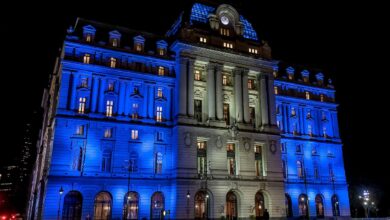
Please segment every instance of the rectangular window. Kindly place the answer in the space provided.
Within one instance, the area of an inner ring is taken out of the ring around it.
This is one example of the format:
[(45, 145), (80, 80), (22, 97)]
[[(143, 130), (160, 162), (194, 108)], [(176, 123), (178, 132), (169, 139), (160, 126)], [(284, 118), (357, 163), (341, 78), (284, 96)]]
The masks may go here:
[(157, 106), (156, 117), (156, 121), (158, 122), (162, 122), (162, 107), (161, 106)]
[(231, 43), (224, 42), (223, 45), (223, 47), (233, 49), (233, 44)]
[(195, 72), (194, 79), (198, 81), (202, 80), (201, 79), (201, 72), (199, 70), (195, 70)]
[(324, 95), (322, 94), (320, 94), (320, 101), (323, 102), (324, 102)]
[(205, 141), (198, 141), (197, 144), (197, 152), (198, 170), (198, 174), (205, 174), (207, 171), (207, 152), (206, 150), (207, 146), (207, 142)]
[(111, 57), (110, 60), (110, 66), (111, 68), (115, 68), (116, 67), (117, 59), (113, 57)]
[(233, 143), (228, 143), (227, 146), (227, 152), (234, 152), (235, 150), (235, 144)]
[(137, 52), (141, 52), (142, 50), (142, 45), (139, 43), (138, 42), (135, 46), (135, 48)]
[(262, 165), (263, 161), (262, 154), (262, 146), (260, 145), (256, 145), (254, 146), (255, 160), (255, 170), (256, 176), (263, 176), (263, 167)]
[(111, 100), (107, 100), (106, 105), (106, 116), (108, 117), (112, 117), (113, 113), (113, 101)]
[(229, 170), (228, 171), (230, 175), (235, 175), (236, 173), (236, 163), (235, 158), (228, 158), (228, 166)]
[(87, 35), (86, 33), (85, 40), (87, 42), (91, 42), (92, 40), (92, 35), (88, 33)]
[(305, 93), (305, 98), (308, 100), (310, 100), (310, 94), (307, 90)]
[(276, 86), (274, 86), (274, 94), (277, 95), (278, 95), (278, 87)]
[(162, 153), (158, 152), (155, 155), (155, 174), (160, 174), (162, 173), (163, 157)]
[(112, 128), (107, 128), (106, 130), (105, 128), (104, 137), (107, 138), (112, 138)]
[(221, 28), (220, 30), (220, 34), (224, 36), (230, 36), (230, 30), (225, 28)]
[(224, 103), (223, 106), (223, 118), (228, 126), (229, 124), (230, 126), (230, 117), (229, 108), (229, 104)]
[(114, 91), (114, 83), (113, 82), (109, 82), (108, 85), (108, 91)]
[(161, 87), (159, 87), (157, 91), (157, 97), (162, 98), (163, 96), (163, 91)]
[(201, 37), (200, 36), (199, 41), (203, 43), (207, 43), (207, 39), (205, 37)]
[(86, 103), (86, 99), (85, 97), (81, 97), (79, 98), (79, 102), (78, 113), (80, 114), (84, 114), (85, 112)]
[(236, 168), (235, 151), (235, 144), (233, 143), (227, 143), (226, 149), (227, 153), (228, 167), (228, 173), (231, 175), (236, 175)]
[(131, 130), (131, 139), (134, 140), (138, 140), (138, 130)]
[(80, 135), (80, 136), (84, 135), (84, 125), (79, 125), (78, 127), (77, 125), (76, 131), (76, 135)]
[(160, 76), (164, 76), (165, 74), (165, 68), (161, 66), (159, 66), (158, 69), (158, 75)]
[(139, 107), (138, 103), (133, 103), (132, 106), (132, 119), (137, 119), (139, 118), (139, 114), (138, 113)]
[(248, 82), (248, 89), (254, 89), (254, 80), (253, 79), (249, 79)]
[(90, 54), (85, 54), (83, 58), (83, 63), (88, 64), (90, 63)]
[(251, 124), (255, 124), (255, 107), (249, 107), (250, 121)]
[(83, 88), (88, 88), (88, 78), (82, 78), (81, 81), (80, 87)]
[(165, 50), (163, 49), (159, 49), (159, 54), (160, 56), (164, 56), (165, 54)]
[(113, 47), (117, 47), (118, 45), (118, 39), (117, 38), (113, 38), (112, 41), (112, 45)]
[(195, 119), (199, 122), (202, 122), (202, 101), (200, 100), (196, 100), (195, 98), (194, 103), (194, 115)]
[(207, 168), (206, 167), (206, 157), (202, 156), (199, 156), (198, 154), (197, 161), (198, 168), (197, 171), (198, 169), (198, 174), (205, 174)]
[(228, 83), (227, 80), (227, 75), (223, 75), (222, 78), (222, 83), (225, 87)]
[(110, 172), (111, 170), (112, 151), (109, 149), (105, 149), (103, 152), (102, 158), (101, 171), (104, 172)]
[(202, 141), (198, 141), (197, 144), (197, 149), (200, 150), (205, 150), (207, 145), (206, 143), (208, 142)]
[(258, 50), (253, 48), (249, 48), (249, 53), (256, 54), (258, 54)]

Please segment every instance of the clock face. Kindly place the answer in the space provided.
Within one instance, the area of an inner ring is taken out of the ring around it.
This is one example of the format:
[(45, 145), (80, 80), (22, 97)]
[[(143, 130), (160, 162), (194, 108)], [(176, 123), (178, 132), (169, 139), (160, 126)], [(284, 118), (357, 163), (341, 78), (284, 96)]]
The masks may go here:
[(227, 25), (229, 24), (229, 20), (226, 16), (222, 16), (220, 19), (222, 24)]

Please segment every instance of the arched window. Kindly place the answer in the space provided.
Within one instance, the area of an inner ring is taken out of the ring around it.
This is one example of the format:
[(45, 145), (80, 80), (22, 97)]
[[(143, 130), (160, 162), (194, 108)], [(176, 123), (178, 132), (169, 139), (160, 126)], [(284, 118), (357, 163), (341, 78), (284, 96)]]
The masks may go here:
[(286, 215), (287, 217), (291, 217), (293, 216), (292, 205), (291, 196), (290, 198), (289, 194), (286, 193), (285, 195), (285, 199)]
[(304, 177), (303, 166), (302, 162), (298, 160), (296, 163), (297, 165), (297, 172), (298, 178), (302, 178)]
[(101, 168), (102, 172), (110, 172), (111, 170), (112, 151), (111, 149), (105, 149), (104, 151), (103, 149), (102, 159), (102, 163)]
[(318, 194), (317, 194), (315, 198), (316, 210), (317, 219), (318, 218), (323, 218), (324, 216), (324, 208), (323, 199), (322, 195)]
[(261, 217), (263, 216), (265, 207), (264, 198), (263, 194), (261, 192), (257, 192), (255, 196), (255, 207), (256, 217)]
[(151, 200), (151, 219), (161, 219), (161, 212), (164, 208), (165, 204), (165, 201), (164, 196), (162, 192), (156, 192), (152, 195)]
[(299, 212), (300, 216), (305, 217), (309, 216), (308, 215), (308, 198), (306, 194), (301, 194), (298, 198)]
[(137, 192), (133, 192), (131, 191), (126, 194), (124, 198), (123, 217), (123, 219), (130, 220), (138, 219), (139, 207), (139, 197)]
[(237, 211), (237, 197), (234, 192), (230, 191), (226, 196), (226, 218), (229, 220), (237, 219), (238, 215)]
[(206, 192), (202, 191), (200, 191), (196, 193), (194, 198), (195, 200), (195, 219), (207, 219), (209, 216), (209, 206), (210, 208), (209, 196)]
[(333, 216), (340, 216), (339, 204), (339, 200), (337, 195), (333, 195), (331, 199), (332, 202), (332, 206)]
[(62, 218), (64, 220), (81, 220), (82, 212), (82, 196), (80, 192), (76, 191), (71, 191), (67, 193), (64, 199), (64, 203), (63, 207)]
[(101, 192), (95, 197), (94, 208), (94, 220), (107, 220), (111, 219), (111, 215), (112, 199), (111, 195), (107, 192)]

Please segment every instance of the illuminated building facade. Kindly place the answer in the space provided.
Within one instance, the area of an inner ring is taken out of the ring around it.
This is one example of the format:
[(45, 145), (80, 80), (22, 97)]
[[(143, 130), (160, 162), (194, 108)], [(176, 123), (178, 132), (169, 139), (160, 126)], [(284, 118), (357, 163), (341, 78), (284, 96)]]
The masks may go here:
[[(274, 107), (281, 102), (283, 96), (274, 96), (274, 85), (290, 83), (299, 88), (300, 84), (274, 79), (274, 71), (279, 62), (271, 59), (271, 48), (259, 39), (251, 24), (230, 5), (208, 6), (196, 2), (189, 10), (182, 13), (164, 37), (156, 35), (81, 19), (69, 30), (43, 103), (46, 107), (43, 130), (41, 134), (41, 150), (36, 163), (29, 213), (30, 218), (95, 219), (160, 219), (165, 213), (165, 218), (179, 219), (194, 218), (221, 218), (233, 219), (263, 216), (266, 208), (272, 217), (286, 217), (286, 189), (293, 199), (296, 191), (302, 190), (303, 182), (290, 183), (283, 175), (282, 162), (286, 156), (280, 149), (281, 143), (305, 141), (293, 135), (290, 140), (286, 132), (281, 135), (278, 126), (279, 115)], [(348, 198), (343, 194), (339, 194), (340, 207), (348, 209)], [(341, 150), (332, 152), (341, 161)], [(334, 164), (335, 171), (344, 169)], [(294, 201), (292, 208), (299, 203)]]

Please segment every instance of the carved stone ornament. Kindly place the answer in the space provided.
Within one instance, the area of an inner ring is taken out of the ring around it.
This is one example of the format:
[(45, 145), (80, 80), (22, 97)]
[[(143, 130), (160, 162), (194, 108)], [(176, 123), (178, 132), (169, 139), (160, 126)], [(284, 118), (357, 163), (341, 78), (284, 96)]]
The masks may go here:
[(222, 148), (222, 141), (221, 136), (217, 136), (216, 145), (217, 148), (220, 149)]
[(192, 143), (191, 138), (191, 134), (188, 132), (186, 132), (184, 138), (184, 142), (185, 146), (190, 147), (191, 145), (191, 141)]
[(271, 141), (270, 146), (270, 150), (272, 154), (275, 154), (276, 152), (276, 142), (275, 141)]

